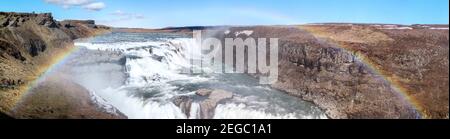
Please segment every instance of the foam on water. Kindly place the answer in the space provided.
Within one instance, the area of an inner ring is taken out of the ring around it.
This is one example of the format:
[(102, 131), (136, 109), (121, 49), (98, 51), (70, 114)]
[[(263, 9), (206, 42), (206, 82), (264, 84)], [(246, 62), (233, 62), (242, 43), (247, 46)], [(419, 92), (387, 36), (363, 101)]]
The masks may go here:
[(302, 117), (297, 117), (295, 113), (279, 114), (272, 114), (264, 112), (264, 110), (258, 110), (247, 108), (247, 106), (246, 105), (241, 103), (239, 104), (229, 103), (231, 104), (221, 104), (216, 107), (214, 118), (217, 119), (267, 119), (297, 119)]
[(220, 102), (215, 111), (214, 118), (218, 118), (273, 119), (314, 118), (325, 118), (324, 114), (311, 105), (296, 98), (291, 97), (265, 86), (260, 86), (248, 76), (233, 76), (211, 73), (199, 75), (182, 74), (181, 71), (190, 66), (190, 61), (186, 59), (186, 55), (194, 55), (194, 57), (199, 57), (199, 47), (192, 38), (182, 37), (178, 37), (156, 34), (137, 34), (124, 33), (120, 34), (112, 34), (98, 37), (92, 40), (76, 43), (77, 46), (84, 47), (93, 50), (106, 50), (122, 52), (126, 56), (126, 61), (124, 66), (127, 77), (124, 85), (93, 90), (94, 92), (106, 102), (112, 105), (130, 118), (135, 119), (180, 119), (189, 118), (193, 119), (200, 118), (201, 107), (198, 100), (192, 103), (188, 118), (173, 102), (174, 97), (183, 95), (188, 96), (195, 96), (194, 90), (205, 88), (223, 89), (234, 92), (234, 98), (225, 102)]
[(196, 119), (200, 118), (200, 104), (196, 103), (192, 103), (191, 106), (190, 116), (189, 119)]

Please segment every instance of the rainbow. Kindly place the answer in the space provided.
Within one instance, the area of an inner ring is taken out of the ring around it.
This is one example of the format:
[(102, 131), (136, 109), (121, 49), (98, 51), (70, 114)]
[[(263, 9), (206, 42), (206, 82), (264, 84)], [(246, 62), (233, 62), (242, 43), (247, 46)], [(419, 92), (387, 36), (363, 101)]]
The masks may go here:
[(69, 45), (69, 46), (59, 49), (55, 53), (52, 57), (51, 60), (39, 67), (37, 69), (38, 76), (28, 83), (25, 87), (21, 89), (23, 93), (21, 96), (23, 97), (27, 95), (30, 91), (33, 88), (37, 86), (39, 82), (44, 81), (52, 73), (59, 67), (65, 63), (70, 55), (75, 52), (79, 50), (79, 47), (73, 46), (74, 45)]
[[(418, 112), (415, 118), (427, 118), (427, 114), (419, 101), (415, 97), (411, 96), (409, 91), (404, 86), (403, 88), (399, 79), (395, 77), (393, 77), (374, 62), (371, 59), (357, 51), (352, 50), (344, 45), (337, 45), (341, 48), (348, 52), (351, 52), (359, 62), (363, 63), (366, 67), (370, 69), (372, 73), (379, 76), (384, 81), (389, 85), (398, 96), (406, 101), (410, 105)], [(24, 92), (28, 92), (34, 87), (41, 81), (46, 79), (55, 69), (66, 62), (68, 56), (77, 51), (79, 48), (75, 46), (72, 46), (55, 55), (51, 61), (49, 62), (48, 66), (41, 66), (38, 71), (41, 73), (35, 80), (28, 84)], [(314, 32), (313, 30), (307, 30), (310, 32)]]
[[(410, 95), (411, 93), (409, 90), (402, 86), (401, 80), (397, 77), (393, 76), (386, 71), (381, 68), (381, 67), (368, 57), (364, 54), (363, 54), (358, 51), (354, 50), (351, 48), (344, 45), (339, 44), (335, 44), (335, 46), (337, 46), (350, 53), (353, 54), (357, 61), (358, 61), (365, 65), (371, 72), (372, 73), (379, 77), (386, 83), (387, 83), (397, 96), (402, 99), (416, 111), (416, 117), (417, 119), (428, 118), (428, 116), (425, 110), (419, 100), (417, 100), (414, 96)], [(318, 31), (310, 28), (304, 27), (300, 27), (300, 29), (302, 29), (306, 30), (317, 38), (328, 38), (325, 36), (321, 35), (321, 31)]]
[[(355, 51), (352, 51), (357, 60), (362, 63), (368, 68), (370, 69), (372, 73), (379, 76), (382, 80), (386, 82), (395, 93), (398, 96), (403, 99), (418, 112), (416, 116), (416, 118), (420, 119), (423, 118), (427, 118), (426, 111), (425, 113), (424, 109), (421, 104), (415, 97), (411, 96), (409, 90), (404, 87), (402, 87), (400, 80), (394, 76), (395, 77), (392, 76), (380, 67), (365, 55)], [(347, 48), (343, 47), (344, 49), (349, 50)]]

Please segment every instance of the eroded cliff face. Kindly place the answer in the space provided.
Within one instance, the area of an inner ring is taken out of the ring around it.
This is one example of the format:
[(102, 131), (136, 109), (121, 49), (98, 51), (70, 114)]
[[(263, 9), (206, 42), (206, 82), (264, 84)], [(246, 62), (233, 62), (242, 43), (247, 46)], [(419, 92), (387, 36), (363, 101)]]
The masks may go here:
[(449, 107), (448, 100), (449, 93), (448, 86), (449, 69), (448, 60), (449, 56), (448, 37), (448, 30), (442, 29), (419, 28), (403, 29), (385, 29), (370, 25), (307, 25), (298, 27), (250, 27), (230, 28), (228, 35), (218, 35), (222, 37), (236, 38), (236, 32), (251, 31), (251, 38), (279, 38), (279, 80), (271, 86), (283, 90), (292, 95), (313, 102), (323, 109), (330, 118), (448, 118)]
[[(324, 39), (328, 42), (336, 44), (347, 51), (359, 54), (358, 58), (362, 59), (363, 64), (371, 66), (377, 73), (373, 75), (378, 75), (389, 83), (391, 89), (395, 89), (393, 93), (402, 98), (409, 97), (408, 102), (412, 104), (421, 114), (422, 118), (448, 118), (449, 106), (448, 101), (449, 89), (449, 67), (448, 63), (449, 59), (449, 50), (448, 25), (445, 29), (431, 26), (425, 27), (420, 25), (416, 25), (407, 27), (384, 27), (365, 25), (329, 26), (305, 26), (301, 28), (313, 34), (318, 38)], [(382, 99), (373, 99), (382, 101), (379, 103), (391, 105)], [(354, 38), (349, 41), (342, 38)], [(376, 88), (376, 86), (367, 86), (371, 88)], [(375, 38), (372, 34), (378, 34)], [(351, 113), (346, 115), (352, 116)], [(399, 114), (403, 114), (400, 110)]]
[(0, 100), (0, 111), (9, 113), (23, 96), (30, 85), (41, 75), (45, 72), (50, 65), (56, 62), (57, 58), (63, 55), (73, 49), (73, 40), (78, 38), (89, 37), (98, 34), (110, 31), (108, 27), (95, 25), (94, 21), (80, 21), (72, 20), (59, 22), (53, 19), (50, 13), (41, 14), (0, 12)]

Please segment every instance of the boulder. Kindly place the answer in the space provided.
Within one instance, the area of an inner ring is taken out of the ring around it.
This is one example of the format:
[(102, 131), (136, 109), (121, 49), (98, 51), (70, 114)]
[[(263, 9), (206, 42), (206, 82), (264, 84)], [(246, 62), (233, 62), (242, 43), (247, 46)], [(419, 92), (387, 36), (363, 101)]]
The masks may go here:
[(215, 90), (211, 92), (208, 98), (200, 103), (200, 113), (201, 119), (210, 119), (214, 117), (214, 112), (216, 107), (219, 102), (225, 99), (229, 99), (233, 97), (232, 93), (224, 90)]
[[(200, 117), (198, 118), (205, 119), (209, 119), (213, 118), (215, 113), (214, 112), (216, 107), (218, 103), (226, 99), (230, 99), (233, 97), (233, 93), (223, 90), (218, 89), (214, 90), (204, 89), (200, 89), (196, 91), (196, 95), (202, 97), (207, 97), (207, 98), (199, 102), (200, 106)], [(189, 96), (178, 96), (174, 98), (173, 103), (180, 108), (183, 113), (187, 115), (188, 119), (190, 116), (190, 112), (193, 101), (193, 99)]]
[(207, 96), (211, 94), (212, 90), (206, 89), (201, 89), (196, 91), (196, 95), (203, 96)]
[(190, 116), (190, 112), (192, 104), (192, 100), (193, 101), (190, 97), (186, 96), (177, 96), (173, 101), (174, 104), (179, 107), (184, 114), (186, 114), (187, 118), (191, 117)]

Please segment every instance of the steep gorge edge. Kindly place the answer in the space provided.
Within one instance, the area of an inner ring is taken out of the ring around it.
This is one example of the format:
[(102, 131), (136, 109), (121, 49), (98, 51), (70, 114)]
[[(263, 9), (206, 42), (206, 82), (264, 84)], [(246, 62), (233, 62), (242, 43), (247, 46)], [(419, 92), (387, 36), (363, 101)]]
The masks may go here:
[[(66, 54), (74, 49), (73, 40), (81, 38), (91, 37), (97, 35), (110, 32), (111, 28), (104, 26), (98, 25), (92, 20), (73, 20), (55, 21), (50, 13), (37, 14), (33, 13), (0, 12), (0, 75), (1, 79), (0, 102), (0, 112), (5, 113), (15, 118), (125, 118), (122, 116), (117, 116), (105, 113), (100, 110), (95, 108), (95, 104), (89, 101), (90, 97), (88, 91), (82, 87), (70, 81), (62, 79), (52, 80), (40, 84), (36, 87), (30, 88), (34, 83), (49, 67)], [(33, 92), (31, 96), (27, 97), (27, 92)], [(17, 109), (18, 102), (22, 105)]]
[[(251, 37), (258, 38), (280, 38), (279, 46), (279, 80), (272, 87), (286, 92), (291, 95), (314, 103), (324, 110), (330, 118), (417, 118), (417, 112), (399, 94), (394, 87), (401, 86), (401, 91), (417, 100), (423, 108), (422, 118), (448, 118), (449, 108), (449, 64), (448, 30), (434, 30), (422, 28), (415, 28), (411, 30), (384, 30), (368, 25), (307, 25), (309, 26), (273, 27), (230, 27), (231, 33), (219, 37), (233, 37), (237, 31), (250, 30), (254, 31)], [(61, 55), (73, 48), (73, 39), (88, 37), (107, 32), (110, 28), (95, 25), (93, 21), (55, 21), (50, 14), (36, 14), (8, 13), (0, 12), (0, 77), (25, 82), (16, 86), (2, 86), (0, 93), (0, 112), (9, 113), (14, 106), (23, 96), (24, 90), (52, 64), (55, 56)], [(19, 115), (18, 118), (125, 118), (108, 115), (88, 108), (69, 114), (75, 117), (64, 115), (49, 115), (52, 117), (36, 117), (41, 113), (32, 113), (32, 115)], [(72, 83), (66, 83), (73, 89), (66, 92), (83, 92), (81, 96), (86, 97), (86, 90)], [(56, 82), (51, 82), (43, 85), (45, 90), (54, 90), (56, 94), (65, 93), (56, 88), (52, 88)], [(356, 55), (366, 58), (371, 63), (366, 63), (354, 59)], [(54, 113), (52, 109), (40, 108), (41, 112)], [(372, 70), (373, 66), (378, 70), (383, 71), (384, 75), (380, 75)], [(386, 82), (385, 78), (392, 80), (396, 83), (392, 87), (392, 82)], [(61, 101), (71, 101), (71, 99), (63, 98)], [(82, 106), (90, 103), (81, 101)]]
[[(279, 38), (279, 77), (277, 82), (271, 85), (272, 87), (286, 92), (291, 95), (314, 103), (324, 110), (328, 117), (337, 119), (346, 118), (355, 119), (364, 118), (389, 118), (399, 119), (430, 118), (449, 118), (449, 79), (449, 47), (448, 24), (446, 30), (423, 28), (419, 25), (411, 26), (411, 29), (381, 29), (374, 25), (366, 24), (356, 24), (352, 25), (342, 24), (326, 24), (322, 25), (282, 26), (232, 27), (227, 29), (229, 33), (225, 35), (221, 32), (215, 37), (222, 38), (247, 38), (243, 35), (236, 36), (236, 32), (247, 30), (252, 31), (251, 38)], [(252, 74), (257, 77), (262, 74)]]

